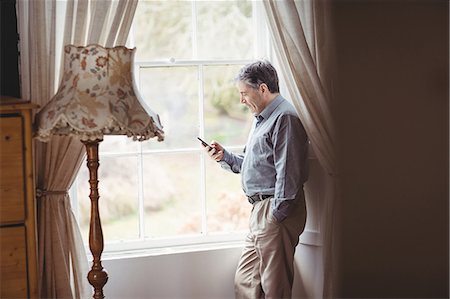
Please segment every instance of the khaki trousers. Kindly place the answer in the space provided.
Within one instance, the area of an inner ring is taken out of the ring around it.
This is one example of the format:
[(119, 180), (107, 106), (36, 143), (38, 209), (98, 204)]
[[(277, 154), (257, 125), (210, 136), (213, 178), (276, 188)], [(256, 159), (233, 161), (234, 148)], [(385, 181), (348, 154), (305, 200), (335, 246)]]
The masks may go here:
[(299, 241), (299, 236), (303, 232), (306, 221), (306, 209), (303, 190), (296, 200), (295, 207), (287, 218), (280, 223), (276, 222), (272, 214), (271, 205), (272, 198), (257, 202), (253, 206), (250, 218), (250, 231), (246, 238), (244, 248), (238, 266), (235, 277), (235, 294), (237, 299), (244, 299), (271, 298), (275, 299), (287, 298), (291, 298), (291, 294), (294, 274), (294, 257), (295, 249)]

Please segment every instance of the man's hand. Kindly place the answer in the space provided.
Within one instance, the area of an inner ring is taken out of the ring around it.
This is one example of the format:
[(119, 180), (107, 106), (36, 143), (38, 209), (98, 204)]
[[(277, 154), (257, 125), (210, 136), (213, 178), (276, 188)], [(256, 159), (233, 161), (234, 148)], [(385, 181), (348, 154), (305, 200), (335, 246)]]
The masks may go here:
[(209, 156), (215, 161), (217, 161), (217, 162), (222, 160), (224, 155), (224, 148), (218, 143), (214, 141), (212, 141), (211, 144), (211, 146), (206, 146), (205, 149)]

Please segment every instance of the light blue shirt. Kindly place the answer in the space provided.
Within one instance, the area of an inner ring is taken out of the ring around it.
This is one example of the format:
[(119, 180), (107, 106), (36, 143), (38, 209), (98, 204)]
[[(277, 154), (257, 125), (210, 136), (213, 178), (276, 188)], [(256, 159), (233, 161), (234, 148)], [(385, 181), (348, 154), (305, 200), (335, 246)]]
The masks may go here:
[(278, 221), (282, 221), (289, 213), (289, 209), (299, 192), (303, 192), (303, 184), (307, 181), (309, 169), (307, 159), (308, 139), (305, 130), (292, 104), (279, 95), (256, 117), (253, 131), (247, 142), (243, 155), (238, 155), (225, 150), (223, 159), (220, 163), (222, 167), (236, 173), (241, 173), (242, 188), (248, 197), (256, 194), (269, 195), (274, 195), (272, 206), (273, 214)]

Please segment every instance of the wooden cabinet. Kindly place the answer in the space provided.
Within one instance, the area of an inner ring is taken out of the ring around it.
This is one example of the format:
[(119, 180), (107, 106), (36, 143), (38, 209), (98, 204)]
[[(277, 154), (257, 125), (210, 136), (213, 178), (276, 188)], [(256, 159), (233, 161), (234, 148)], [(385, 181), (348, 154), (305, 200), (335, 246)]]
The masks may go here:
[(0, 298), (38, 298), (36, 219), (36, 208), (34, 190), (32, 151), (32, 132), (31, 109), (35, 108), (33, 104), (17, 102), (17, 99), (8, 99), (2, 98), (0, 106)]

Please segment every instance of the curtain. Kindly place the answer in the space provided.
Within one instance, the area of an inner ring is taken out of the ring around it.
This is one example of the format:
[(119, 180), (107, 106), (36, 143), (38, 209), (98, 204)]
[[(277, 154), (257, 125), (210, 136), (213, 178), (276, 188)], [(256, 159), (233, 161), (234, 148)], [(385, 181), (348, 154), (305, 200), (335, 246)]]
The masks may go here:
[[(62, 71), (63, 53), (64, 44), (73, 44), (83, 46), (94, 43), (109, 47), (125, 44), (137, 4), (137, 0), (107, 0), (103, 1), (91, 0), (71, 0), (61, 1), (51, 0), (39, 1), (17, 0), (18, 27), (20, 38), (21, 68), (21, 96), (43, 107), (56, 92)], [(35, 172), (37, 184), (39, 285), (41, 298), (90, 298), (92, 294), (87, 278), (89, 267), (79, 228), (72, 210), (68, 191), (75, 178), (83, 159), (84, 149), (81, 142), (71, 137), (53, 137), (49, 143), (35, 142)]]
[(325, 207), (322, 217), (324, 225), (323, 238), (324, 286), (323, 293), (324, 297), (332, 296), (335, 266), (332, 258), (336, 248), (336, 241), (333, 232), (335, 225), (335, 205), (337, 198), (337, 176), (335, 132), (332, 110), (333, 100), (332, 79), (334, 70), (332, 57), (333, 41), (330, 23), (330, 2), (326, 0), (300, 0), (298, 1), (264, 1), (264, 5), (270, 30), (274, 43), (275, 50), (284, 76), (289, 94), (310, 139), (313, 150), (320, 164), (327, 174), (320, 183), (326, 189)]

